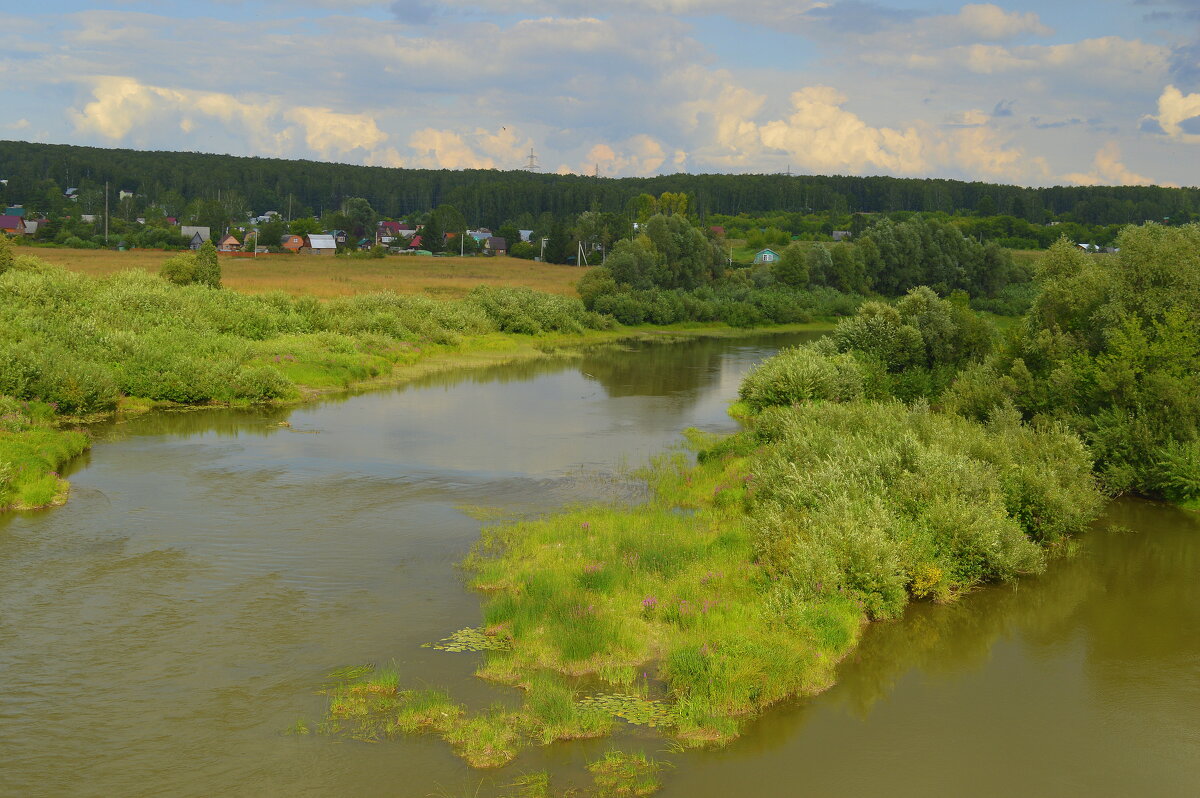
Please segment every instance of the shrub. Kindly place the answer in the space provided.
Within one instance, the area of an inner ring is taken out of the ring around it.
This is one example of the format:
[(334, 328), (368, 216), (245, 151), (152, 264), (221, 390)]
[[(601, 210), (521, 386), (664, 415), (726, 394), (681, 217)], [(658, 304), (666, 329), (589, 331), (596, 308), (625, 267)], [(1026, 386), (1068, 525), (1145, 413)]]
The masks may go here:
[(801, 346), (784, 350), (755, 367), (744, 379), (739, 390), (739, 397), (751, 410), (758, 411), (770, 406), (785, 406), (812, 400), (848, 401), (863, 396), (863, 370), (854, 357), (846, 354), (827, 356), (811, 346)]

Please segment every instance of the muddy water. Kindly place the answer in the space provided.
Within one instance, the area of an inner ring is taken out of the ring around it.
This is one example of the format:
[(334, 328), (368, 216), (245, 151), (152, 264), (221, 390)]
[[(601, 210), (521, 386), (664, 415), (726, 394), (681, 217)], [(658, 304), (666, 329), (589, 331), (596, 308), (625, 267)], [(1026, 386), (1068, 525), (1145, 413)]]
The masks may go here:
[[(102, 430), (104, 439), (74, 468), (72, 501), (62, 509), (0, 517), (0, 795), (71, 796), (351, 795), (400, 796), (491, 794), (521, 769), (549, 767), (563, 786), (582, 783), (581, 763), (612, 743), (565, 744), (531, 752), (497, 775), (470, 771), (437, 739), (415, 738), (372, 744), (282, 733), (297, 722), (320, 719), (324, 674), (347, 664), (395, 662), (407, 683), (443, 686), (474, 707), (516, 697), (473, 678), (474, 658), (420, 647), (479, 619), (479, 605), (454, 568), (479, 533), (478, 508), (521, 514), (636, 491), (620, 474), (676, 442), (681, 428), (730, 429), (724, 410), (744, 372), (783, 341), (760, 339), (646, 347), (436, 378), (401, 390), (376, 392), (294, 410), (157, 414)], [(1193, 794), (1200, 783), (1200, 530), (1194, 517), (1142, 503), (1124, 503), (1110, 512), (1130, 532), (1100, 529), (1045, 577), (979, 593), (953, 607), (917, 607), (901, 622), (873, 627), (838, 687), (821, 697), (776, 710), (753, 724), (746, 737), (723, 751), (660, 755), (665, 743), (631, 729), (615, 742), (671, 760), (665, 795), (849, 795), (950, 793), (1068, 795)]]

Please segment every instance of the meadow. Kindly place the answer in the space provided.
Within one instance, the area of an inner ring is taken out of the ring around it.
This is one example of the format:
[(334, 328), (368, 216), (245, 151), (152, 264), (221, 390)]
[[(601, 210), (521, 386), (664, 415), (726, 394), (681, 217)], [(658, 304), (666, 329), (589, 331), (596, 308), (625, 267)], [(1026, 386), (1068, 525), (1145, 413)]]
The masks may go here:
[[(441, 257), (410, 255), (387, 256), (381, 259), (268, 254), (249, 258), (221, 256), (222, 284), (227, 288), (246, 293), (258, 294), (279, 291), (295, 296), (308, 296), (324, 299), (384, 291), (437, 298), (464, 298), (475, 286), (520, 287), (557, 295), (576, 297), (575, 286), (587, 269), (507, 257)], [(43, 260), (91, 277), (105, 277), (136, 268), (157, 274), (164, 261), (174, 253), (152, 250), (125, 251), (38, 247), (18, 250)]]

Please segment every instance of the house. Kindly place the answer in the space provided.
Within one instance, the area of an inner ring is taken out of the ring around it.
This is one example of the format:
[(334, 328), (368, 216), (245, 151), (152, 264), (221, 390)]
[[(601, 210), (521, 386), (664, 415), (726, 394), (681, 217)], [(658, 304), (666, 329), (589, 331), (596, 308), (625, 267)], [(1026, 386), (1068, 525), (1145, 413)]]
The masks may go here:
[(77, 201), (79, 196), (79, 189), (76, 187), (70, 187), (65, 190), (64, 194), (64, 198), (73, 201)]
[(281, 247), (293, 253), (298, 253), (305, 245), (305, 240), (303, 236), (292, 234), (287, 234), (282, 237), (281, 242)]
[(134, 196), (134, 192), (121, 190), (119, 193), (119, 200), (132, 199)]
[(5, 209), (3, 215), (8, 216), (16, 216), (24, 218), (26, 214), (26, 210), (22, 206), (19, 205), (15, 206), (10, 206)]
[[(85, 223), (94, 224), (98, 218), (97, 215), (91, 214), (81, 214), (80, 219)], [(168, 220), (173, 226), (175, 222)]]
[(778, 261), (781, 256), (773, 250), (768, 248), (762, 250), (755, 254), (753, 261), (754, 264), (771, 263)]
[(346, 231), (342, 230), (335, 230), (327, 231), (334, 238), (336, 245), (340, 247), (346, 245), (348, 240), (348, 235)]
[(382, 235), (393, 237), (399, 235), (402, 229), (406, 228), (411, 229), (408, 225), (394, 221), (380, 221), (377, 226), (378, 231)]
[(25, 223), (25, 234), (30, 236), (35, 235), (40, 225), (45, 224), (49, 221), (47, 220), (27, 220)]
[(190, 249), (194, 250), (198, 250), (203, 243), (211, 239), (211, 235), (210, 228), (206, 226), (181, 226), (181, 235), (188, 240)]
[(409, 240), (408, 248), (413, 249), (420, 249), (422, 245), (422, 236), (418, 235), (413, 235)]
[(217, 248), (218, 252), (233, 252), (241, 250), (241, 243), (236, 237), (231, 234), (227, 234), (218, 241)]
[[(166, 221), (168, 225), (173, 226), (177, 226), (179, 223), (177, 217), (166, 217)], [(82, 217), (85, 221), (89, 221), (89, 218), (86, 215)], [(90, 220), (93, 221), (95, 217), (93, 216)]]
[(300, 253), (318, 255), (332, 255), (336, 253), (337, 245), (333, 236), (328, 234), (312, 234), (307, 236), (305, 244), (300, 250)]
[(836, 230), (832, 232), (832, 237), (834, 242), (840, 242), (851, 238), (851, 231), (840, 231)]
[(24, 235), (26, 230), (24, 219), (20, 216), (10, 214), (0, 215), (0, 233), (4, 233), (12, 235)]
[(532, 236), (534, 231), (522, 229), (518, 231), (522, 242), (530, 242)]
[(370, 250), (375, 246), (375, 242), (369, 238), (363, 238), (358, 241), (357, 246), (358, 250), (366, 251)]
[(491, 255), (506, 255), (508, 248), (507, 242), (504, 238), (496, 236), (489, 237), (484, 245), (484, 253)]
[(710, 227), (710, 229), (713, 234), (719, 237), (723, 237), (726, 235), (726, 231), (724, 227), (715, 225)]

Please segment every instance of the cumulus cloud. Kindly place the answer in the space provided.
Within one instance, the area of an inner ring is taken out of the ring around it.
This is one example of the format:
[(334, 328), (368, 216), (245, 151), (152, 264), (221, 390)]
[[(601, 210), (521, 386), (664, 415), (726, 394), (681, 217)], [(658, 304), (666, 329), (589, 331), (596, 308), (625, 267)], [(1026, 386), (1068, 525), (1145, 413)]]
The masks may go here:
[(1065, 181), (1081, 185), (1163, 185), (1175, 187), (1172, 183), (1157, 183), (1151, 179), (1134, 172), (1122, 163), (1120, 147), (1116, 141), (1109, 141), (1096, 153), (1090, 173), (1071, 173), (1062, 176)]
[(804, 168), (816, 171), (841, 171), (860, 172), (867, 169), (876, 169), (905, 174), (919, 173), (928, 169), (921, 136), (915, 128), (899, 129), (871, 126), (857, 115), (843, 108), (848, 98), (836, 89), (826, 86), (812, 86), (791, 94), (792, 114), (787, 118), (770, 122), (762, 126), (760, 134), (764, 147), (786, 154)]
[(337, 154), (343, 154), (358, 149), (370, 151), (387, 140), (387, 134), (380, 130), (374, 119), (366, 114), (338, 113), (326, 108), (295, 107), (284, 113), (285, 118), (298, 124), (305, 131), (305, 140), (310, 149), (327, 157)]
[(125, 140), (135, 131), (144, 132), (160, 128), (174, 127), (186, 134), (194, 133), (205, 121), (218, 123), (223, 132), (245, 136), (257, 152), (275, 155), (284, 153), (289, 143), (301, 137), (310, 151), (323, 157), (342, 155), (357, 150), (369, 152), (386, 142), (387, 136), (368, 114), (338, 113), (327, 108), (296, 106), (288, 108), (277, 99), (242, 99), (226, 93), (177, 89), (146, 84), (127, 76), (101, 76), (91, 80), (91, 100), (80, 109), (68, 111), (77, 131), (96, 134), (113, 142)]
[[(581, 174), (590, 174), (594, 172), (604, 176), (619, 175), (630, 175), (647, 176), (660, 173), (664, 164), (668, 162), (668, 152), (662, 143), (645, 134), (639, 134), (615, 145), (599, 142), (588, 151), (579, 167), (568, 171)], [(681, 150), (674, 153), (673, 162), (675, 166), (681, 166), (686, 159), (686, 154)]]
[(466, 135), (455, 131), (426, 128), (417, 131), (410, 137), (408, 144), (415, 154), (411, 162), (415, 166), (450, 169), (511, 169), (517, 167), (525, 150), (532, 146), (531, 139), (522, 137), (514, 130), (504, 127), (494, 132), (479, 128)]
[(1174, 139), (1192, 143), (1200, 142), (1200, 136), (1187, 130), (1187, 122), (1200, 116), (1200, 93), (1185, 94), (1172, 85), (1167, 85), (1158, 100), (1158, 114), (1149, 118), (1157, 122), (1163, 133)]

